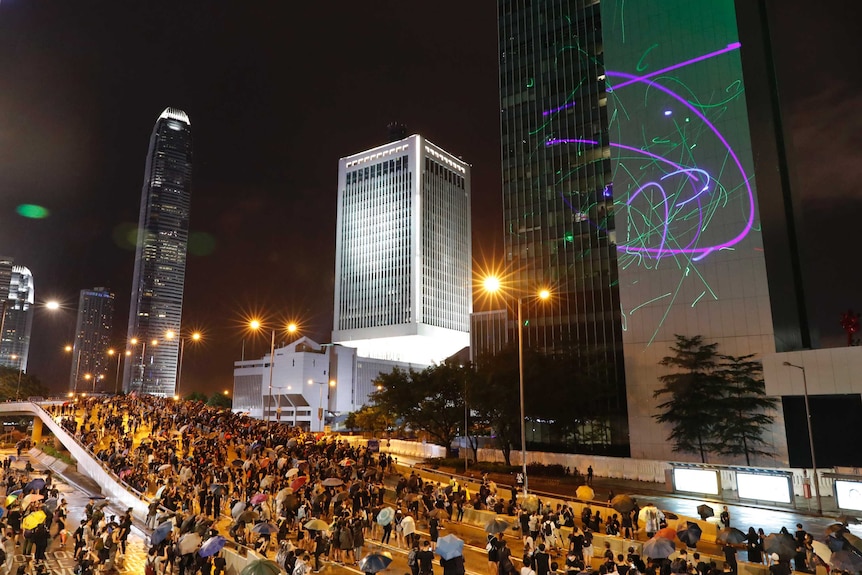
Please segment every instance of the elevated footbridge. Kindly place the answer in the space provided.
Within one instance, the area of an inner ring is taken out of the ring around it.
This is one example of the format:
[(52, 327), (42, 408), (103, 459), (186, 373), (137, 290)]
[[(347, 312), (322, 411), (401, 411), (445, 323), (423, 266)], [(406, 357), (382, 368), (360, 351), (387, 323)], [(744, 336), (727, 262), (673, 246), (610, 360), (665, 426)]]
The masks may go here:
[(9, 416), (33, 416), (32, 438), (35, 445), (41, 440), (43, 431), (46, 427), (77, 462), (77, 471), (87, 476), (99, 484), (104, 495), (112, 500), (118, 507), (131, 508), (135, 519), (145, 521), (149, 504), (142, 494), (121, 480), (76, 438), (60, 425), (46, 408), (56, 405), (62, 405), (65, 401), (19, 401), (0, 403), (0, 417)]

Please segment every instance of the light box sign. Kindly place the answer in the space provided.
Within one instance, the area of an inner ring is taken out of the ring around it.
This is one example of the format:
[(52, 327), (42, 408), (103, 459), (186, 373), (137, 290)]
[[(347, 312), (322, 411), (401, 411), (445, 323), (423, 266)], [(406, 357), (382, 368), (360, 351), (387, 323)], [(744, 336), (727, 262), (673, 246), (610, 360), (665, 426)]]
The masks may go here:
[(862, 481), (841, 480), (835, 479), (834, 484), (835, 493), (837, 500), (837, 504), (840, 509), (862, 511)]
[(673, 479), (675, 491), (681, 491), (693, 493), (717, 495), (720, 493), (718, 472), (714, 470), (683, 468), (673, 468)]
[(761, 474), (737, 472), (736, 478), (738, 494), (741, 499), (746, 499), (784, 503), (792, 503), (792, 490), (789, 476), (784, 475)]

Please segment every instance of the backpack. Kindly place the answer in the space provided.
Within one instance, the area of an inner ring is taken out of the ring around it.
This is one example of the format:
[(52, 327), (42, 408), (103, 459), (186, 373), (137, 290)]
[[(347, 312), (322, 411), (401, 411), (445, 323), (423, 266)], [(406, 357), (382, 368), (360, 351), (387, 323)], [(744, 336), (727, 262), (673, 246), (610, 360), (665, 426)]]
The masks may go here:
[(408, 555), (407, 562), (408, 566), (415, 566), (417, 561), (416, 558), (416, 550), (412, 548)]
[(553, 531), (552, 526), (550, 521), (546, 521), (544, 527), (544, 533), (547, 537), (548, 536), (552, 535)]

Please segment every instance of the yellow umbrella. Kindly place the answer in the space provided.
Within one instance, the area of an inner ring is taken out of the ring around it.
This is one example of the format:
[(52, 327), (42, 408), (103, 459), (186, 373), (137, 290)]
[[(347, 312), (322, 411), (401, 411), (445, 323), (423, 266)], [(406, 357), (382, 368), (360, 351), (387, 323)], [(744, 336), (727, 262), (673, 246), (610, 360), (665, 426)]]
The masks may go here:
[(7, 495), (5, 502), (5, 506), (8, 507), (17, 500), (18, 497), (14, 495), (9, 495), (8, 497)]
[(590, 500), (594, 499), (595, 495), (594, 490), (590, 487), (586, 485), (582, 485), (577, 488), (576, 493), (577, 498), (583, 500)]
[(23, 519), (22, 525), (24, 529), (34, 529), (39, 525), (45, 522), (46, 516), (44, 512), (39, 510), (28, 515)]

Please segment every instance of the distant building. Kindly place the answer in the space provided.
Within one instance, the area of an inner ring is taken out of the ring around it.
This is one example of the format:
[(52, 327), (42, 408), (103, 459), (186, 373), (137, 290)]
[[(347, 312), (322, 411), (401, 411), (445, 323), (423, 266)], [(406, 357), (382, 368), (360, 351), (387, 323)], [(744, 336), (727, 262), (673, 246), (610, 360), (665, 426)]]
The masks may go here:
[(72, 361), (69, 390), (74, 391), (115, 391), (114, 387), (116, 379), (107, 375), (115, 368), (111, 359), (107, 354), (112, 336), (115, 295), (105, 287), (96, 287), (80, 291), (74, 341), (73, 340)]
[(339, 162), (333, 343), (356, 348), (358, 356), (428, 365), (442, 360), (469, 345), (469, 315), (472, 309), (470, 194), (470, 166), (417, 134), (343, 158)]
[(474, 362), (480, 357), (486, 355), (493, 355), (503, 350), (509, 344), (509, 329), (507, 317), (507, 310), (494, 310), (482, 312), (475, 312), (471, 315), (470, 344), (470, 360)]
[(234, 363), (234, 388), (232, 409), (236, 413), (246, 413), (253, 417), (288, 423), (319, 432), (332, 418), (357, 410), (367, 403), (368, 395), (374, 391), (373, 381), (382, 373), (389, 373), (395, 368), (420, 370), (427, 366), (358, 357), (355, 349), (338, 345), (321, 345), (306, 337), (302, 337), (292, 343), (275, 350), (275, 362), (272, 368), (272, 394), (270, 394), (270, 374), (271, 358), (269, 354), (259, 359), (238, 361)]
[[(124, 369), (123, 385), (126, 392), (134, 391), (161, 396), (172, 396), (175, 391), (180, 338), (165, 339), (166, 332), (180, 333), (181, 324), (190, 211), (192, 167), (192, 141), (189, 117), (183, 110), (167, 108), (159, 117), (152, 132), (146, 164), (140, 211), (134, 275), (127, 335), (129, 339), (136, 338), (138, 343)], [(154, 339), (159, 340), (159, 345), (145, 345)]]
[(27, 372), (27, 368), (35, 298), (35, 294), (33, 276), (29, 269), (23, 266), (13, 265), (11, 270), (2, 329), (0, 336), (0, 365)]

